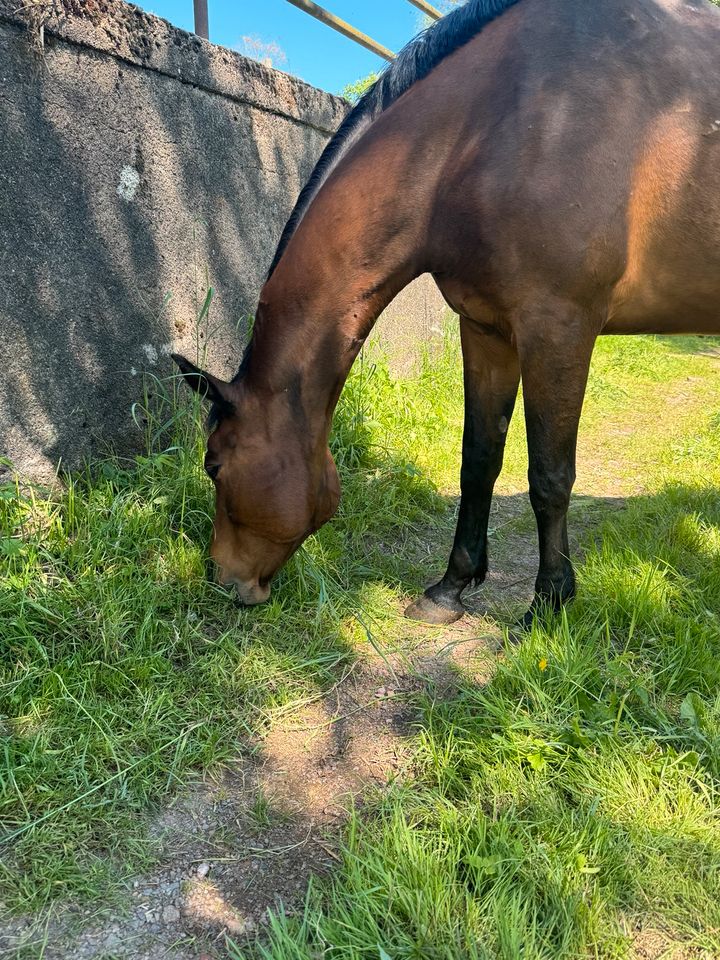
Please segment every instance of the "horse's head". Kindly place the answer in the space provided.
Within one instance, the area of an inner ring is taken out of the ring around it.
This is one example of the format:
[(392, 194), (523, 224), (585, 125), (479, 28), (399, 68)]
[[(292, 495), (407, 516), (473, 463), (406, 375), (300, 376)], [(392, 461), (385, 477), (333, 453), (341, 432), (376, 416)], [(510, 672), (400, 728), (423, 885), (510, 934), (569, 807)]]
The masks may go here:
[(214, 404), (214, 416), (204, 466), (216, 489), (216, 508), (211, 554), (223, 584), (235, 587), (242, 603), (252, 606), (269, 599), (271, 579), (309, 535), (333, 516), (339, 502), (339, 479), (327, 444), (313, 441), (287, 394), (259, 397), (239, 382), (226, 383), (205, 372), (182, 357), (173, 355), (188, 385)]

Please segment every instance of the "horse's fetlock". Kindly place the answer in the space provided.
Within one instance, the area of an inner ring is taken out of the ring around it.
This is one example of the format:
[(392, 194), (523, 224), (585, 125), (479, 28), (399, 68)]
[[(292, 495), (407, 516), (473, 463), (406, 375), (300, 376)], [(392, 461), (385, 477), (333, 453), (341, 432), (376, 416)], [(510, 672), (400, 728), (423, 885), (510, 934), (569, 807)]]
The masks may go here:
[(486, 580), (489, 569), (489, 565), (486, 557), (484, 557), (474, 570), (471, 580), (472, 586), (479, 586)]

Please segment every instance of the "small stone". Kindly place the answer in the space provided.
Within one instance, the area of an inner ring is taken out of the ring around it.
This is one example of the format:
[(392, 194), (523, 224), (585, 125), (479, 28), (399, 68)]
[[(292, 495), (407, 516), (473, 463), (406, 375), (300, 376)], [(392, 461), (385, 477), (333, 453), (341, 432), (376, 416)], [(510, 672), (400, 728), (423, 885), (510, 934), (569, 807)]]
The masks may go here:
[(197, 867), (196, 872), (198, 877), (202, 878), (206, 877), (209, 873), (211, 868), (209, 863), (205, 862), (201, 862)]
[(173, 905), (168, 905), (163, 909), (162, 916), (163, 920), (167, 923), (176, 923), (180, 918), (180, 911)]
[(386, 688), (384, 687), (379, 687), (375, 694), (376, 699), (377, 698), (381, 698), (385, 696), (386, 694)]

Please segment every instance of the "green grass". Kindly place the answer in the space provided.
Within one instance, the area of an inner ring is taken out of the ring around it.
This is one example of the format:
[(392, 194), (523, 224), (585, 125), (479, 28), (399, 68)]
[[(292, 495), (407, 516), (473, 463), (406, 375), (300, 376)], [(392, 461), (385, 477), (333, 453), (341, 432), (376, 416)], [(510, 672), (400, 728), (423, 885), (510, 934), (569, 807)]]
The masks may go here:
[[(641, 481), (646, 490), (592, 535), (579, 573), (580, 595), (573, 607), (507, 650), (484, 687), (461, 674), (452, 699), (424, 694), (413, 784), (380, 795), (350, 826), (343, 865), (327, 885), (311, 889), (303, 917), (275, 917), (270, 936), (255, 951), (265, 958), (535, 958), (624, 957), (635, 925), (666, 928), (677, 941), (720, 955), (720, 838), (717, 791), (720, 778), (720, 442), (715, 363), (696, 340), (629, 339), (600, 342), (581, 431), (586, 490)], [(341, 513), (294, 557), (264, 609), (242, 612), (205, 576), (212, 488), (201, 473), (201, 410), (184, 397), (179, 410), (172, 389), (153, 406), (148, 454), (130, 465), (107, 460), (52, 495), (8, 485), (0, 488), (0, 744), (0, 816), (7, 838), (0, 859), (1, 902), (14, 911), (105, 895), (151, 857), (141, 816), (195, 774), (237, 755), (270, 722), (274, 710), (325, 688), (371, 643), (384, 650), (403, 637), (397, 602), (442, 568), (451, 537), (462, 417), (458, 338), (449, 334), (441, 351), (410, 380), (393, 381), (382, 362), (358, 364), (343, 396), (333, 442), (344, 485)], [(515, 416), (501, 490), (517, 489), (527, 469), (521, 416)]]

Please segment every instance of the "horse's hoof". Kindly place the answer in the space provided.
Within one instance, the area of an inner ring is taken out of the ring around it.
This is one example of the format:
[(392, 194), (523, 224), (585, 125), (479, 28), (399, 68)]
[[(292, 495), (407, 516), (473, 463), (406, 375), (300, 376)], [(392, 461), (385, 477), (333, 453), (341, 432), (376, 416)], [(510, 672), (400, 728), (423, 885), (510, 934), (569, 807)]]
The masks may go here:
[(447, 607), (436, 603), (424, 593), (420, 598), (409, 605), (404, 614), (406, 618), (433, 625), (449, 625), (461, 619), (465, 613), (465, 609), (461, 604), (451, 607)]

